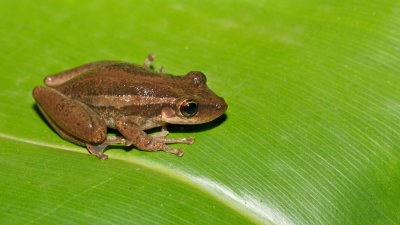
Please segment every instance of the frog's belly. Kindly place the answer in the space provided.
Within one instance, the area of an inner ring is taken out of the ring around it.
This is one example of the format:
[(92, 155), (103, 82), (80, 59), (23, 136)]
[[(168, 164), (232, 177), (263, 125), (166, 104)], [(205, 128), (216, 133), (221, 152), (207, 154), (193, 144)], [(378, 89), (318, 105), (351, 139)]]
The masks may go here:
[(115, 121), (119, 119), (117, 118), (124, 117), (129, 117), (130, 120), (136, 124), (142, 129), (144, 130), (162, 126), (164, 124), (161, 120), (161, 116), (148, 117), (144, 115), (125, 114), (120, 111), (122, 109), (118, 109), (107, 107), (92, 107), (93, 110), (98, 113), (101, 119), (106, 123), (107, 127), (116, 129), (115, 128)]

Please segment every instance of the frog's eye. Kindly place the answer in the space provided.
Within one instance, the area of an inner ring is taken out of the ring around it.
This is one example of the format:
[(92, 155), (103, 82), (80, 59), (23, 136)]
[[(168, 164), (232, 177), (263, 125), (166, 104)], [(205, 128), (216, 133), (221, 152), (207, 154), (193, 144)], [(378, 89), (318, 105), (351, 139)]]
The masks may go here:
[(205, 84), (207, 80), (206, 81), (206, 77), (202, 72), (196, 71), (192, 71), (190, 72), (185, 76), (192, 81), (195, 86), (198, 86), (202, 84)]
[(198, 109), (198, 103), (193, 100), (185, 100), (180, 106), (180, 111), (182, 115), (186, 117), (190, 117), (196, 114)]

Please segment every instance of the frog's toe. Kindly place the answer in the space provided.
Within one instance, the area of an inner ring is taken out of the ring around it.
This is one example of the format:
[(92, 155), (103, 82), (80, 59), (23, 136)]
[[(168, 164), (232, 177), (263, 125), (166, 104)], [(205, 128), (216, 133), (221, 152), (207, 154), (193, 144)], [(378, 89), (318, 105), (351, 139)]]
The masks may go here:
[(194, 137), (189, 137), (185, 138), (186, 140), (186, 142), (185, 143), (190, 145), (194, 143)]
[(165, 67), (163, 66), (157, 71), (160, 73), (165, 73)]
[(96, 156), (101, 160), (105, 160), (108, 159), (108, 155), (102, 154), (100, 156)]
[(180, 157), (182, 157), (184, 153), (184, 149), (177, 149), (177, 152), (175, 154)]
[(174, 154), (178, 156), (178, 157), (182, 157), (184, 153), (184, 149), (173, 149), (173, 151), (169, 151), (169, 152)]
[(180, 157), (184, 154), (184, 149), (178, 149), (172, 148), (166, 145), (164, 145), (159, 149), (165, 152), (168, 152), (176, 155)]
[(144, 63), (143, 64), (144, 67), (146, 68), (150, 68), (150, 65), (153, 60), (154, 62), (154, 58), (155, 58), (153, 53), (150, 53), (147, 58), (146, 58)]

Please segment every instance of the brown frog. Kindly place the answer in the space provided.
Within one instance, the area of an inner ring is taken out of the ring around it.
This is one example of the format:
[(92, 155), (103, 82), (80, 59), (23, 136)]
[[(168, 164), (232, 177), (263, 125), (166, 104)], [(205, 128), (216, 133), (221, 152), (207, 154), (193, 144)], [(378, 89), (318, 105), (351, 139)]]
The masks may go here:
[[(179, 143), (192, 144), (195, 139), (191, 137), (183, 138), (167, 138), (168, 132), (166, 128), (166, 124), (199, 124), (211, 121), (222, 115), (228, 109), (224, 99), (218, 96), (207, 87), (205, 74), (197, 71), (190, 72), (183, 76), (175, 76), (163, 73), (163, 68), (158, 73), (150, 69), (150, 63), (155, 58), (151, 53), (142, 66), (116, 61), (102, 61), (90, 63), (67, 71), (46, 77), (44, 81), (46, 87), (36, 86), (33, 91), (33, 95), (38, 107), (48, 122), (61, 137), (78, 145), (86, 146), (90, 153), (103, 160), (108, 158), (103, 152), (108, 145), (118, 143), (128, 146), (133, 145), (143, 151), (156, 151), (160, 150), (182, 156), (185, 150), (168, 147), (167, 143)], [(117, 129), (123, 136), (107, 136), (107, 127)], [(150, 136), (144, 130), (162, 126), (161, 131)]]

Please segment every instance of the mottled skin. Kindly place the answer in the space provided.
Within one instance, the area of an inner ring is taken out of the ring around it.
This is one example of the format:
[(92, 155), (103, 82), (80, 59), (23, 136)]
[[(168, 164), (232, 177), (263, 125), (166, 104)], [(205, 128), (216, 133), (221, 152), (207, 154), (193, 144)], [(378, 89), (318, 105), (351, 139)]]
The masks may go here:
[[(153, 58), (150, 54), (143, 67), (123, 62), (109, 61), (103, 61), (87, 64), (61, 73), (46, 77), (44, 81), (47, 87), (37, 86), (33, 91), (33, 95), (41, 112), (52, 127), (65, 139), (77, 144), (86, 146), (91, 154), (95, 155), (101, 159), (106, 159), (107, 155), (103, 154), (104, 148), (111, 144), (120, 143), (128, 146), (135, 145), (138, 149), (146, 151), (156, 151), (161, 150), (183, 156), (183, 149), (174, 149), (165, 144), (170, 143), (181, 143), (192, 144), (194, 139), (190, 137), (186, 138), (166, 138), (167, 133), (166, 128), (167, 123), (178, 124), (198, 124), (211, 121), (222, 115), (226, 111), (227, 106), (223, 98), (217, 96), (206, 86), (206, 78), (201, 72), (193, 71), (183, 76), (175, 76), (157, 73), (148, 68)], [(107, 127), (117, 129), (124, 137), (107, 136)], [(162, 126), (163, 130), (149, 137), (144, 130)], [(189, 115), (184, 107), (189, 103), (197, 106), (195, 112)]]

